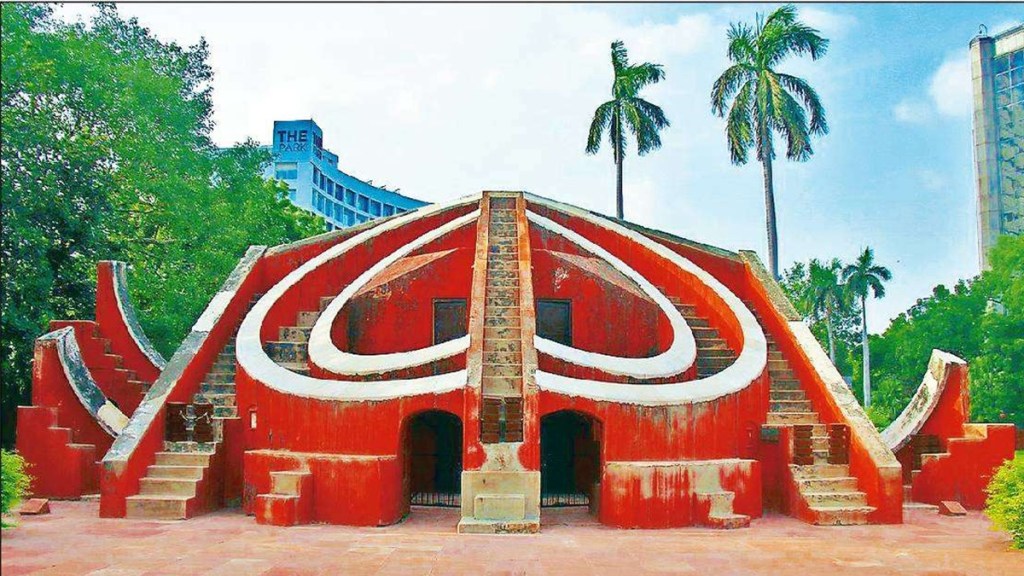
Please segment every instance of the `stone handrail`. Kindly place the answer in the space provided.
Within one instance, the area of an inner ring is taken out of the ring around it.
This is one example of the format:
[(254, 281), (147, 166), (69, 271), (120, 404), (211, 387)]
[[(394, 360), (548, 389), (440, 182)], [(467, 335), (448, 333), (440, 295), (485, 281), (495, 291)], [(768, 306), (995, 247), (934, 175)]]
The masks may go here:
[(128, 417), (109, 400), (97, 385), (83, 359), (73, 328), (66, 327), (46, 334), (39, 338), (40, 341), (54, 340), (58, 354), (67, 382), (85, 410), (90, 414), (107, 434), (117, 437), (128, 423)]
[(881, 434), (883, 440), (891, 451), (896, 452), (908, 443), (912, 438), (925, 424), (935, 409), (951, 375), (953, 366), (966, 366), (966, 360), (935, 348), (932, 352), (923, 380), (913, 397), (901, 413)]

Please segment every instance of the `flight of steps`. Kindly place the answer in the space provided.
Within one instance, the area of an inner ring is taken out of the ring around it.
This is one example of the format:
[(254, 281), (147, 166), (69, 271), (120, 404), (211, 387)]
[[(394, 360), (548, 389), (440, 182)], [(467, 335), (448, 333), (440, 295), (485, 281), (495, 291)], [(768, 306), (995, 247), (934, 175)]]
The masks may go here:
[(712, 528), (733, 529), (749, 527), (751, 518), (747, 515), (735, 513), (733, 505), (736, 493), (729, 491), (716, 491), (712, 492), (696, 492), (698, 502), (705, 503), (709, 509), (707, 520), (707, 525)]
[(125, 368), (123, 356), (113, 353), (110, 340), (102, 337), (97, 322), (88, 320), (60, 320), (49, 323), (51, 331), (70, 326), (74, 331), (76, 340), (83, 359), (93, 378), (111, 401), (129, 418), (153, 383), (141, 380), (135, 371)]
[(254, 513), (257, 523), (281, 526), (290, 526), (310, 523), (313, 518), (312, 498), (313, 478), (310, 472), (302, 470), (293, 471), (274, 471), (270, 472), (271, 482), (271, 493), (256, 495)]
[(305, 375), (309, 375), (308, 354), (308, 341), (312, 328), (321, 314), (336, 296), (325, 296), (320, 298), (320, 308), (316, 311), (301, 311), (297, 313), (296, 324), (292, 326), (285, 326), (279, 327), (278, 341), (270, 341), (265, 344), (265, 348), (269, 356), (277, 363), (293, 372)]
[[(769, 397), (770, 404), (765, 426), (774, 427), (810, 425), (810, 436), (812, 463), (793, 463), (789, 465), (800, 496), (810, 511), (810, 522), (819, 525), (856, 525), (867, 524), (869, 514), (876, 509), (867, 505), (866, 494), (858, 490), (857, 478), (850, 476), (849, 464), (829, 464), (829, 438), (827, 425), (820, 422), (819, 417), (773, 337), (765, 332), (768, 347)], [(746, 304), (763, 327), (763, 322), (753, 306)]]
[(519, 266), (518, 233), (514, 198), (490, 198), (490, 213), (488, 227), (487, 277), (484, 310), (484, 327), (482, 373), (483, 408), (481, 418), (481, 441), (485, 443), (508, 442), (521, 442), (523, 430), (522, 416), (522, 388), (523, 366), (519, 288)]
[(127, 498), (127, 517), (170, 520), (186, 519), (211, 510), (219, 504), (218, 486), (209, 479), (223, 438), (223, 428), (226, 421), (239, 419), (235, 393), (235, 339), (234, 335), (220, 353), (193, 398), (193, 404), (212, 404), (214, 442), (164, 442), (164, 450), (157, 453), (154, 465), (150, 466), (145, 477), (140, 480), (140, 493)]
[(731, 350), (715, 328), (711, 327), (709, 319), (697, 315), (695, 306), (687, 304), (677, 297), (669, 297), (670, 301), (682, 315), (693, 334), (697, 348), (697, 379), (704, 378), (720, 372), (735, 362), (737, 355)]

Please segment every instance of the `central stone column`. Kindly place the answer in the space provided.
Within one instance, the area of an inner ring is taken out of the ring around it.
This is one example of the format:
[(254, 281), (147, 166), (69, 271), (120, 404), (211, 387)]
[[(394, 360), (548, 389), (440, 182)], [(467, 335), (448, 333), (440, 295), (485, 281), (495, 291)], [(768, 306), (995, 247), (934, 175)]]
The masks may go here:
[(484, 192), (481, 202), (481, 215), (478, 225), (470, 326), (471, 343), (467, 359), (470, 392), (467, 396), (466, 421), (478, 424), (466, 426), (466, 445), (475, 457), (466, 458), (466, 469), (462, 474), (462, 518), (457, 529), (463, 533), (518, 533), (539, 531), (540, 500), (539, 441), (536, 413), (537, 393), (533, 376), (537, 363), (534, 345), (535, 321), (530, 262), (529, 230), (525, 214), (525, 199), (520, 192)]

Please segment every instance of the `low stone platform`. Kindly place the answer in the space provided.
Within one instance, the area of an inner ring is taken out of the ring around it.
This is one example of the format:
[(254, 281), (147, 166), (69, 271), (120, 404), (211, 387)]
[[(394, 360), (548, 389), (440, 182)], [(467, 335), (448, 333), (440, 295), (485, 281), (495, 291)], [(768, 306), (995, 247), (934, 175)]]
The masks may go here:
[(1024, 553), (1007, 550), (1008, 535), (990, 530), (988, 521), (976, 511), (958, 519), (940, 516), (935, 512), (907, 511), (905, 525), (815, 527), (787, 517), (773, 516), (752, 520), (750, 529), (731, 531), (700, 528), (661, 530), (617, 530), (601, 526), (581, 508), (544, 509), (542, 531), (534, 535), (460, 535), (454, 532), (460, 516), (457, 509), (416, 508), (404, 522), (384, 529), (318, 525), (283, 528), (262, 525), (236, 511), (223, 511), (186, 521), (106, 520), (97, 518), (96, 502), (51, 502), (51, 515), (17, 518), (18, 528), (3, 531), (0, 568), (5, 576), (24, 574), (212, 575), (417, 574), (615, 575), (680, 574), (757, 575), (803, 574), (856, 575), (963, 575), (994, 576), (1020, 574)]

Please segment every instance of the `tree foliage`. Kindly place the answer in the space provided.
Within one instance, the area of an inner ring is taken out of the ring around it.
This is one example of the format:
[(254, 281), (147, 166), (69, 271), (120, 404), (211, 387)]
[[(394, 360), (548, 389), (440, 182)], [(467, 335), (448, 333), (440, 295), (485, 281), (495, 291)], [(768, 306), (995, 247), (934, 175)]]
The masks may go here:
[(623, 219), (622, 167), (627, 147), (627, 130), (636, 140), (638, 154), (642, 156), (661, 147), (660, 131), (670, 126), (669, 121), (660, 107), (640, 97), (640, 90), (664, 79), (665, 75), (662, 65), (649, 63), (631, 64), (623, 41), (616, 41), (611, 44), (611, 58), (613, 69), (612, 99), (600, 105), (595, 111), (589, 131), (586, 152), (594, 155), (600, 150), (602, 138), (607, 134), (617, 169), (617, 217)]
[(2, 7), (2, 88), (2, 218), (2, 313), (3, 443), (12, 442), (14, 406), (27, 400), (33, 343), (52, 319), (93, 317), (95, 266), (100, 259), (120, 259), (130, 263), (129, 288), (151, 340), (165, 355), (170, 353), (249, 244), (276, 244), (322, 231), (320, 220), (289, 206), (279, 184), (264, 181), (260, 174), (270, 155), (250, 142), (233, 151), (217, 152), (209, 138), (212, 127), (211, 71), (205, 40), (186, 48), (160, 41), (134, 19), (122, 19), (113, 5), (101, 5), (90, 22), (67, 23), (56, 18), (48, 5), (9, 4)]
[[(31, 484), (31, 478), (26, 470), (26, 462), (19, 454), (0, 449), (0, 514), (5, 515), (11, 512), (28, 492)], [(0, 522), (4, 528), (10, 526), (4, 522)]]
[(1018, 549), (1024, 549), (1024, 453), (1018, 452), (1017, 456), (1012, 460), (1005, 462), (994, 474), (987, 489), (989, 495), (987, 499), (985, 513), (992, 521), (995, 527), (1005, 530), (1011, 534), (1011, 546)]
[(936, 287), (931, 296), (921, 299), (912, 307), (894, 320), (882, 335), (872, 337), (872, 376), (877, 382), (876, 402), (869, 413), (878, 426), (885, 426), (901, 412), (919, 385), (932, 350), (936, 348), (950, 352), (968, 361), (970, 369), (972, 420), (982, 422), (1011, 422), (1024, 426), (1024, 237), (1007, 235), (1000, 238), (991, 253), (991, 269), (972, 280), (959, 283), (951, 290), (941, 285)]

